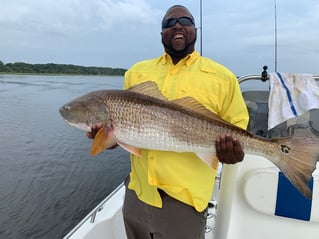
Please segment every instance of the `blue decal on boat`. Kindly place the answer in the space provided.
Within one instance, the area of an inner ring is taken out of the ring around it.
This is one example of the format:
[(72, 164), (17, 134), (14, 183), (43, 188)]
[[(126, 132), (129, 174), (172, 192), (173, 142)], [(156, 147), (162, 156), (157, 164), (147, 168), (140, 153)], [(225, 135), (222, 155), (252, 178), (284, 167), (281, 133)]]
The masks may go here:
[[(310, 220), (312, 203), (312, 200), (305, 198), (290, 182), (283, 174), (284, 173), (280, 172), (278, 180), (278, 188), (276, 204), (275, 215), (285, 217), (291, 218), (308, 221)], [(309, 182), (309, 186), (312, 192), (313, 184), (313, 178)]]

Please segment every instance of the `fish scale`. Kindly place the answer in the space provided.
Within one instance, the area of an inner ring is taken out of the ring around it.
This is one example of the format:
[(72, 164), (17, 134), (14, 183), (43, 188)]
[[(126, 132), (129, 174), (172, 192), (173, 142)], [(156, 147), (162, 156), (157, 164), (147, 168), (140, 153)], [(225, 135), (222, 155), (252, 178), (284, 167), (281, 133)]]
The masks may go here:
[[(118, 104), (116, 109), (121, 109), (120, 111), (114, 109), (110, 111), (115, 113), (113, 115), (111, 112), (111, 116), (115, 130), (119, 140), (124, 142), (128, 142), (130, 145), (139, 146), (140, 142), (136, 143), (136, 139), (142, 137), (145, 142), (143, 146), (146, 148), (153, 148), (152, 141), (156, 138), (160, 143), (156, 145), (157, 149), (181, 152), (192, 152), (200, 150), (204, 152), (215, 152), (214, 145), (215, 137), (219, 134), (207, 121), (201, 120), (202, 122), (198, 123), (195, 117), (187, 115), (182, 115), (180, 112), (172, 110), (167, 110), (163, 111), (161, 107), (153, 106), (151, 110), (148, 109), (139, 104), (131, 105)], [(192, 135), (187, 132), (199, 132), (198, 134)], [(131, 117), (124, 117), (127, 115), (131, 115)], [(134, 114), (131, 113), (132, 110)]]

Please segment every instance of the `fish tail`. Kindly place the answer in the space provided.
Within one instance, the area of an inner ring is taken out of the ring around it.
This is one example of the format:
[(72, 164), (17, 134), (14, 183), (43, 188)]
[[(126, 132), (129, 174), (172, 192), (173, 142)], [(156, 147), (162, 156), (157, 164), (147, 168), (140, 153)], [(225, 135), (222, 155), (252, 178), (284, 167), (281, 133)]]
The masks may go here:
[(312, 172), (315, 170), (318, 159), (319, 151), (319, 139), (310, 137), (292, 137), (294, 138), (275, 139), (279, 145), (280, 155), (281, 155), (277, 164), (278, 167), (297, 189), (306, 197), (310, 199), (312, 194), (309, 188), (308, 183), (312, 176)]

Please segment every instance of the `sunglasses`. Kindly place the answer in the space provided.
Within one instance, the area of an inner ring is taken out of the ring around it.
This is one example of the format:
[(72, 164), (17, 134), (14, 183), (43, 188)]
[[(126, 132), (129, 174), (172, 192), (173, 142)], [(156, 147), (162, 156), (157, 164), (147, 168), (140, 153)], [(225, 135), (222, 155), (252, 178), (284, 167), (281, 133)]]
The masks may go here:
[(162, 27), (163, 28), (170, 28), (176, 25), (176, 24), (178, 21), (180, 25), (185, 26), (189, 26), (194, 25), (194, 21), (191, 18), (187, 17), (181, 17), (179, 18), (171, 18), (164, 21), (163, 20)]

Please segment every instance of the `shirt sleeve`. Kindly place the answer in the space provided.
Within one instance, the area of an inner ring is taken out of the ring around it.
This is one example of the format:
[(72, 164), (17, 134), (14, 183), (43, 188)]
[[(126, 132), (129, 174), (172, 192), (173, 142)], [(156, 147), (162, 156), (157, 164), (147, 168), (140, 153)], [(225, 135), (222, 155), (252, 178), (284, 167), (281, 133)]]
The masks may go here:
[(228, 84), (226, 84), (227, 86), (225, 90), (228, 92), (225, 92), (224, 97), (221, 97), (223, 102), (220, 103), (223, 105), (221, 112), (221, 117), (227, 121), (241, 128), (246, 129), (248, 124), (249, 118), (248, 111), (244, 100), (240, 89), (238, 81), (235, 75), (231, 73), (227, 77)]
[(130, 77), (130, 70), (127, 70), (125, 73), (124, 78), (123, 89), (125, 89), (125, 90), (129, 88), (130, 88), (130, 82), (129, 84), (130, 80), (129, 81)]

